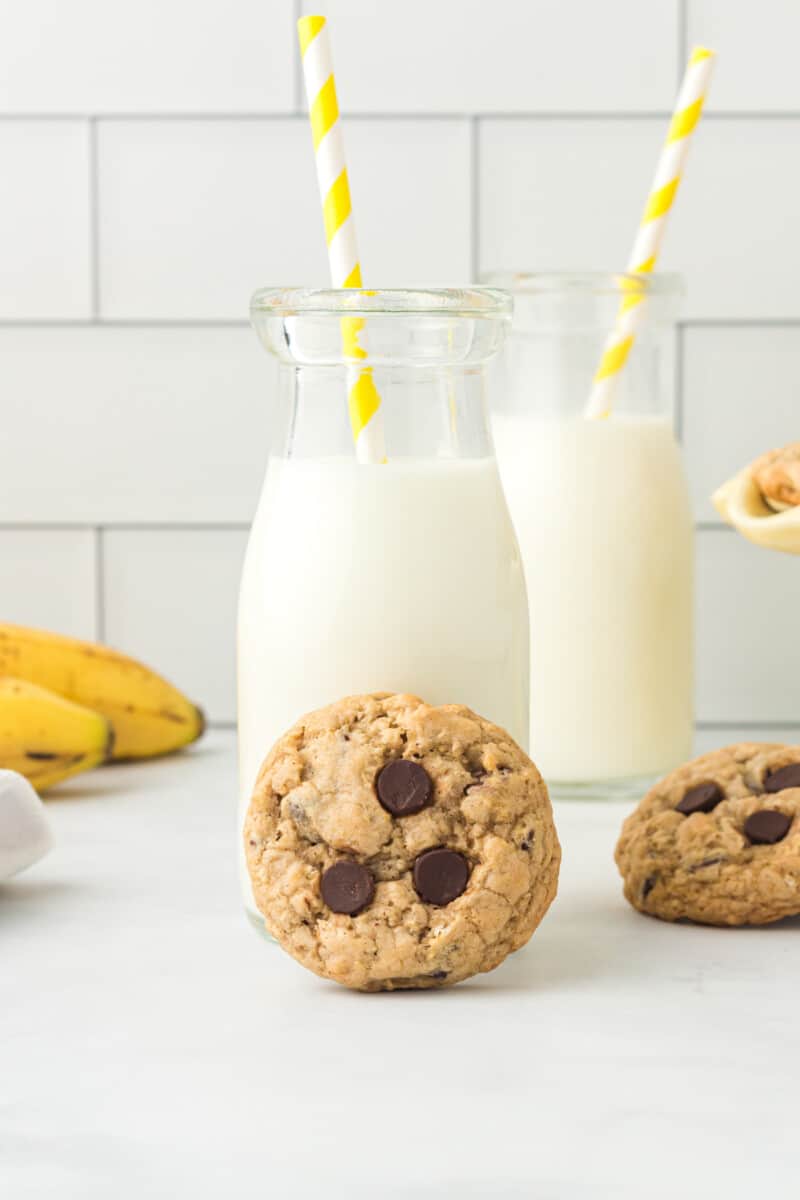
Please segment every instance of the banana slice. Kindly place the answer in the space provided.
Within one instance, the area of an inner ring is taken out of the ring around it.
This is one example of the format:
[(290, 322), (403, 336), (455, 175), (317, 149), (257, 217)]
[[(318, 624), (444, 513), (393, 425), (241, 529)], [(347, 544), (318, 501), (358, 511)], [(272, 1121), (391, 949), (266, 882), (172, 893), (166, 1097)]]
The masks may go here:
[(785, 501), (775, 498), (766, 499), (754, 476), (754, 468), (765, 460), (759, 459), (756, 464), (746, 467), (714, 493), (711, 499), (720, 515), (743, 536), (752, 542), (763, 547), (791, 554), (800, 554), (800, 504), (786, 505)]

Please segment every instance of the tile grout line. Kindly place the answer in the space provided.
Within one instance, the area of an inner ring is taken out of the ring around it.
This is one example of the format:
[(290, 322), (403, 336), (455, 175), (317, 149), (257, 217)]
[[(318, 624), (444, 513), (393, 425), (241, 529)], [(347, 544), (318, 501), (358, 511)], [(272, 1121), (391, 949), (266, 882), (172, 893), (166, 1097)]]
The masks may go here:
[(196, 522), (133, 520), (129, 522), (108, 522), (101, 524), (87, 522), (32, 521), (0, 521), (0, 533), (46, 533), (55, 535), (73, 533), (90, 533), (94, 535), (95, 557), (104, 567), (104, 540), (106, 534), (147, 533), (170, 533), (247, 534), (251, 527), (250, 521)]
[(695, 720), (695, 728), (700, 731), (730, 730), (741, 729), (751, 730), (784, 729), (791, 730), (800, 729), (800, 723), (783, 719), (761, 720), (756, 721), (750, 720), (741, 721), (731, 720), (718, 721), (708, 720)]
[(192, 328), (227, 329), (231, 328), (248, 329), (250, 324), (246, 318), (152, 318), (110, 318), (99, 316), (95, 318), (21, 318), (17, 319), (5, 318), (0, 319), (0, 328), (9, 330), (34, 328), (45, 329), (51, 328), (66, 329), (105, 328), (111, 329), (140, 328), (152, 329), (157, 328)]
[(677, 22), (678, 44), (678, 60), (677, 69), (676, 92), (680, 87), (686, 63), (688, 59), (688, 0), (678, 0)]
[[(86, 328), (131, 329), (142, 328), (188, 328), (227, 329), (231, 328), (248, 329), (250, 324), (246, 318), (223, 317), (211, 318), (189, 317), (108, 317), (99, 316), (92, 318), (0, 318), (0, 329), (33, 328), (45, 329), (50, 328), (79, 329)], [(707, 329), (722, 330), (753, 329), (794, 329), (800, 327), (800, 315), (796, 317), (718, 317), (681, 319), (676, 324), (680, 330)]]
[[(437, 112), (412, 110), (382, 111), (342, 111), (341, 115), (349, 121), (371, 120), (396, 121), (448, 121), (473, 117), (488, 121), (528, 120), (537, 121), (638, 121), (670, 119), (670, 110), (657, 109), (561, 110), (451, 110)], [(307, 119), (302, 103), (299, 109), (290, 108), (282, 111), (274, 111), (122, 112), (89, 113), (85, 112), (40, 112), (0, 113), (0, 122), (39, 122), (100, 120), (112, 122), (208, 122), (297, 121)], [(723, 111), (712, 110), (704, 112), (703, 121), (800, 121), (800, 108), (758, 111), (744, 109)]]
[(469, 118), (470, 126), (470, 261), (471, 283), (478, 283), (480, 274), (480, 119), (477, 115)]
[(676, 328), (675, 357), (674, 402), (674, 419), (675, 435), (679, 443), (683, 446), (684, 434), (684, 355), (685, 346), (684, 328), (679, 324)]
[(302, 0), (293, 0), (292, 61), (293, 77), (292, 75), (294, 112), (298, 116), (303, 115), (303, 99), (304, 87), (302, 67), (299, 51), (297, 35), (297, 24), (303, 13), (303, 5)]
[(89, 153), (89, 265), (90, 306), (91, 320), (94, 324), (99, 318), (100, 308), (99, 230), (99, 210), (98, 206), (99, 194), (97, 141), (97, 119), (91, 116), (88, 121)]
[(104, 529), (97, 525), (94, 529), (95, 567), (95, 629), (97, 642), (104, 643), (106, 635), (105, 580), (105, 560)]
[(119, 521), (110, 521), (99, 523), (88, 521), (43, 521), (39, 520), (25, 521), (0, 521), (0, 532), (85, 532), (92, 531), (103, 535), (112, 532), (249, 532), (251, 521), (155, 521), (143, 519), (125, 522)]

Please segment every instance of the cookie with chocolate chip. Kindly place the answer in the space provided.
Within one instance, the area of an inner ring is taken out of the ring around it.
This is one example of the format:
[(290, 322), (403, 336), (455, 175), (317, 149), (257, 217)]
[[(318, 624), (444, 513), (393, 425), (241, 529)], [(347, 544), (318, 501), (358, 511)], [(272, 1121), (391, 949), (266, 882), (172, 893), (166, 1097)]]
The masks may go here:
[(641, 912), (668, 920), (684, 919), (712, 925), (761, 925), (800, 913), (800, 747), (775, 744), (739, 743), (703, 756), (679, 768), (655, 785), (624, 823), (615, 854), (628, 901)]
[(275, 744), (260, 771), (244, 827), (245, 850), (255, 898), (269, 932), (306, 968), (353, 988), (370, 991), (443, 986), (494, 968), (529, 939), (555, 896), (561, 855), (547, 790), (537, 768), (505, 731), (460, 705), (434, 707), (411, 695), (377, 694), (349, 697), (306, 716)]

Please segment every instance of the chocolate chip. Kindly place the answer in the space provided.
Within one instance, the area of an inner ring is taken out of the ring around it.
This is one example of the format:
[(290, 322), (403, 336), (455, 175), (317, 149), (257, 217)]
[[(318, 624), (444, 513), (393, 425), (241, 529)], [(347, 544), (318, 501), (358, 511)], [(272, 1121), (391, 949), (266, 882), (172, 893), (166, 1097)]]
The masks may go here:
[(380, 771), (376, 779), (376, 787), (378, 798), (383, 808), (394, 816), (403, 816), (418, 812), (431, 802), (433, 794), (433, 784), (426, 770), (419, 763), (404, 759), (398, 759), (391, 762)]
[(718, 784), (714, 782), (705, 782), (687, 790), (682, 799), (676, 806), (677, 811), (687, 816), (697, 812), (710, 813), (724, 798), (724, 793)]
[(520, 844), (520, 848), (524, 851), (529, 851), (534, 843), (534, 830), (528, 830)]
[(800, 763), (793, 763), (768, 773), (764, 781), (764, 788), (767, 793), (774, 793), (791, 788), (800, 788)]
[(753, 813), (745, 821), (744, 834), (753, 844), (774, 844), (782, 840), (786, 835), (791, 827), (792, 819), (783, 813), (775, 810), (761, 810)]
[(334, 864), (323, 873), (321, 881), (321, 894), (326, 905), (334, 912), (354, 916), (368, 906), (374, 897), (375, 885), (373, 875), (366, 867), (354, 862), (342, 860)]
[(448, 972), (445, 970), (438, 970), (433, 972), (429, 973), (428, 978), (440, 980), (447, 978)]
[(657, 876), (651, 875), (645, 879), (642, 889), (642, 900), (646, 899), (654, 887), (657, 880)]
[(413, 866), (413, 878), (415, 889), (423, 901), (438, 906), (445, 906), (464, 892), (470, 873), (469, 866), (465, 858), (457, 852), (441, 847), (428, 850), (418, 856)]

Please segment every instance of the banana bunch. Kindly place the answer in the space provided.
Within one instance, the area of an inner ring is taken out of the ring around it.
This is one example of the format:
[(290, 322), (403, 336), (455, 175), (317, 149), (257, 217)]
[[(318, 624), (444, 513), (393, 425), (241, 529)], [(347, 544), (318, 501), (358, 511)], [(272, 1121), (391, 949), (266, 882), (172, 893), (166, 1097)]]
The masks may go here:
[(109, 760), (145, 758), (165, 754), (197, 740), (204, 730), (203, 713), (168, 682), (138, 662), (105, 647), (51, 633), (0, 623), (0, 767), (12, 769), (26, 776), (40, 792), (65, 778)]

